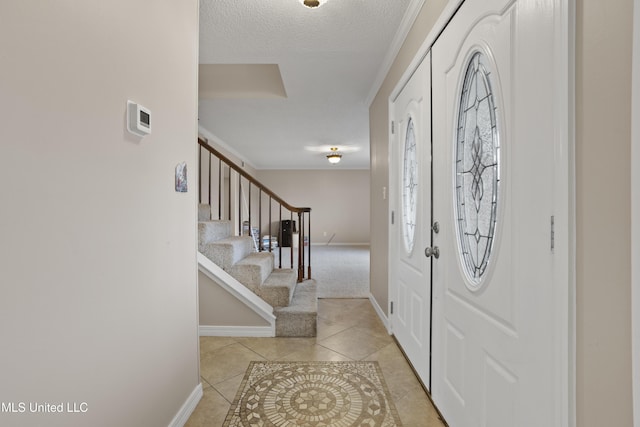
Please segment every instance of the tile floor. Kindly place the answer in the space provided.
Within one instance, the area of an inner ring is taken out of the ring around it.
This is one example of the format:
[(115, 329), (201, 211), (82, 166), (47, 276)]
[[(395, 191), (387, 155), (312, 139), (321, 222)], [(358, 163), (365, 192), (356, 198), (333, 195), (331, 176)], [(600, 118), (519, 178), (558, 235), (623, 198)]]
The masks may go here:
[(379, 363), (404, 427), (440, 427), (444, 425), (393, 339), (388, 334), (368, 299), (319, 299), (318, 336), (314, 338), (256, 338), (200, 337), (201, 375), (204, 395), (185, 427), (221, 426), (235, 396), (250, 361), (259, 360), (332, 361), (375, 360)]

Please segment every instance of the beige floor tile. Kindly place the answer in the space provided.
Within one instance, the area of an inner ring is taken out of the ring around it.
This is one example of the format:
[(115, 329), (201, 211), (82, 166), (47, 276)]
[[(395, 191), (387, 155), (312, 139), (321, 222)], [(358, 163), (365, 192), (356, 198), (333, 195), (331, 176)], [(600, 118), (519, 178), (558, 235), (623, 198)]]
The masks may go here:
[(221, 396), (217, 391), (210, 387), (205, 387), (203, 390), (203, 396), (194, 411), (185, 425), (185, 427), (199, 427), (222, 426), (231, 404)]
[(219, 392), (229, 403), (233, 402), (238, 390), (245, 375), (244, 371), (243, 373), (230, 378), (224, 381), (216, 383), (213, 388)]
[(353, 327), (323, 340), (318, 343), (323, 346), (355, 360), (360, 360), (378, 351), (393, 341), (389, 336), (379, 336), (367, 330), (356, 327)]
[(324, 361), (374, 360), (378, 362), (392, 397), (405, 427), (440, 427), (444, 426), (408, 363), (367, 299), (320, 299), (319, 303), (318, 324), (318, 336), (314, 338), (252, 338), (200, 337), (201, 374), (203, 378), (204, 396), (187, 424), (188, 427), (221, 426), (240, 385), (250, 361), (258, 360)]
[(238, 342), (268, 360), (279, 360), (285, 357), (289, 354), (311, 346), (315, 345), (316, 338), (239, 338)]
[(374, 311), (369, 312), (357, 317), (358, 322), (354, 325), (358, 327), (363, 327), (370, 328), (375, 331), (382, 334), (389, 335), (388, 331), (378, 316)]
[(250, 362), (256, 360), (265, 360), (264, 358), (241, 344), (235, 343), (201, 355), (201, 376), (210, 384), (215, 386), (218, 383), (245, 372)]
[(365, 298), (359, 299), (351, 299), (329, 298), (322, 298), (318, 300), (319, 308), (319, 316), (328, 316), (344, 310), (354, 312), (352, 311), (368, 310), (371, 305), (369, 300)]
[(444, 427), (445, 425), (439, 417), (437, 412), (424, 392), (422, 396), (415, 394), (411, 394), (398, 401), (394, 401), (404, 427)]
[(316, 337), (318, 341), (329, 337), (345, 330), (349, 328), (350, 326), (341, 323), (337, 323), (329, 319), (318, 317), (317, 322), (317, 337)]
[(394, 363), (400, 363), (408, 366), (408, 363), (404, 359), (403, 355), (401, 351), (397, 346), (395, 342), (390, 342), (389, 344), (379, 350), (375, 353), (368, 356), (366, 360), (374, 360), (379, 361), (381, 365), (385, 362)]
[(316, 344), (314, 345), (288, 355), (281, 360), (285, 361), (353, 361), (350, 358), (320, 345)]
[[(345, 327), (357, 326), (360, 317), (356, 314), (367, 304), (370, 305), (369, 300), (319, 300), (318, 316), (324, 319), (329, 319), (334, 324), (339, 324)], [(357, 301), (357, 303), (353, 303), (353, 301)]]
[(390, 392), (394, 400), (399, 400), (412, 393), (426, 396), (424, 390), (407, 362), (395, 343), (392, 343), (385, 347), (381, 350), (365, 358), (365, 360), (378, 361), (388, 386)]
[(236, 343), (236, 338), (230, 337), (200, 337), (200, 351), (201, 355), (218, 349)]

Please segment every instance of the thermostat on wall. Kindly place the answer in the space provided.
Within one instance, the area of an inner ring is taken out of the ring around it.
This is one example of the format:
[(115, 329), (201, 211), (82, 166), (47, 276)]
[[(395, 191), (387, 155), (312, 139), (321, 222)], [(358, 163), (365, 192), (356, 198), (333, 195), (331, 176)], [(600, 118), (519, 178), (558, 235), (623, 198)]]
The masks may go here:
[(151, 122), (150, 124), (151, 111), (139, 104), (135, 103), (131, 101), (127, 101), (127, 124), (129, 132), (130, 132), (141, 137), (151, 133)]

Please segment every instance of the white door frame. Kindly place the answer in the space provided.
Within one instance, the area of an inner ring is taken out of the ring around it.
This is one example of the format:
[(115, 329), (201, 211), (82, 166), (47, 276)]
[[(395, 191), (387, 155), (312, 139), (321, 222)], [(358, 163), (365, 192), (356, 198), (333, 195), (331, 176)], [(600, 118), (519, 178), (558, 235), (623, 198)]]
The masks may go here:
[[(554, 170), (556, 181), (554, 200), (557, 211), (555, 218), (555, 247), (554, 282), (567, 284), (556, 288), (557, 318), (562, 320), (557, 326), (560, 332), (558, 345), (561, 370), (558, 376), (558, 388), (562, 390), (562, 403), (563, 413), (557, 414), (562, 426), (571, 427), (576, 426), (576, 377), (575, 372), (576, 350), (576, 324), (575, 243), (576, 239), (575, 226), (575, 28), (575, 0), (561, 0), (561, 14), (556, 17), (556, 24), (560, 34), (565, 36), (554, 44), (558, 77), (554, 92), (559, 94), (555, 101), (554, 110), (558, 112), (555, 143), (556, 153)], [(391, 112), (392, 100), (396, 98), (429, 51), (440, 34), (464, 0), (450, 0), (395, 87), (387, 101)], [(634, 378), (636, 410), (640, 411), (640, 373), (640, 363), (637, 363)], [(634, 360), (638, 360), (640, 343), (640, 330), (634, 330)], [(640, 5), (640, 0), (635, 0), (636, 24)], [(640, 295), (633, 299), (638, 301), (636, 311), (640, 311)], [(640, 251), (640, 234), (635, 241)], [(392, 290), (390, 285), (388, 301), (392, 300)], [(393, 136), (390, 132), (388, 141), (390, 147)], [(639, 101), (640, 95), (636, 95), (634, 99)], [(393, 215), (389, 206), (389, 218)], [(634, 427), (640, 427), (639, 419)], [(387, 159), (391, 161), (391, 150)], [(637, 181), (640, 188), (640, 176)], [(640, 254), (636, 255), (640, 261)]]

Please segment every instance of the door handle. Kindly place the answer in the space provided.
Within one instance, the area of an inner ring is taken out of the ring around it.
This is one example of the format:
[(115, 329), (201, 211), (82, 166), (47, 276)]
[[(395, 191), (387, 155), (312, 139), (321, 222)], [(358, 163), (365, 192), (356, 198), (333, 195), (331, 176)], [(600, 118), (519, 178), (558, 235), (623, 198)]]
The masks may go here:
[(439, 258), (440, 254), (440, 252), (439, 247), (435, 246), (433, 247), (427, 247), (425, 250), (425, 256), (428, 257), (433, 257), (437, 259)]

